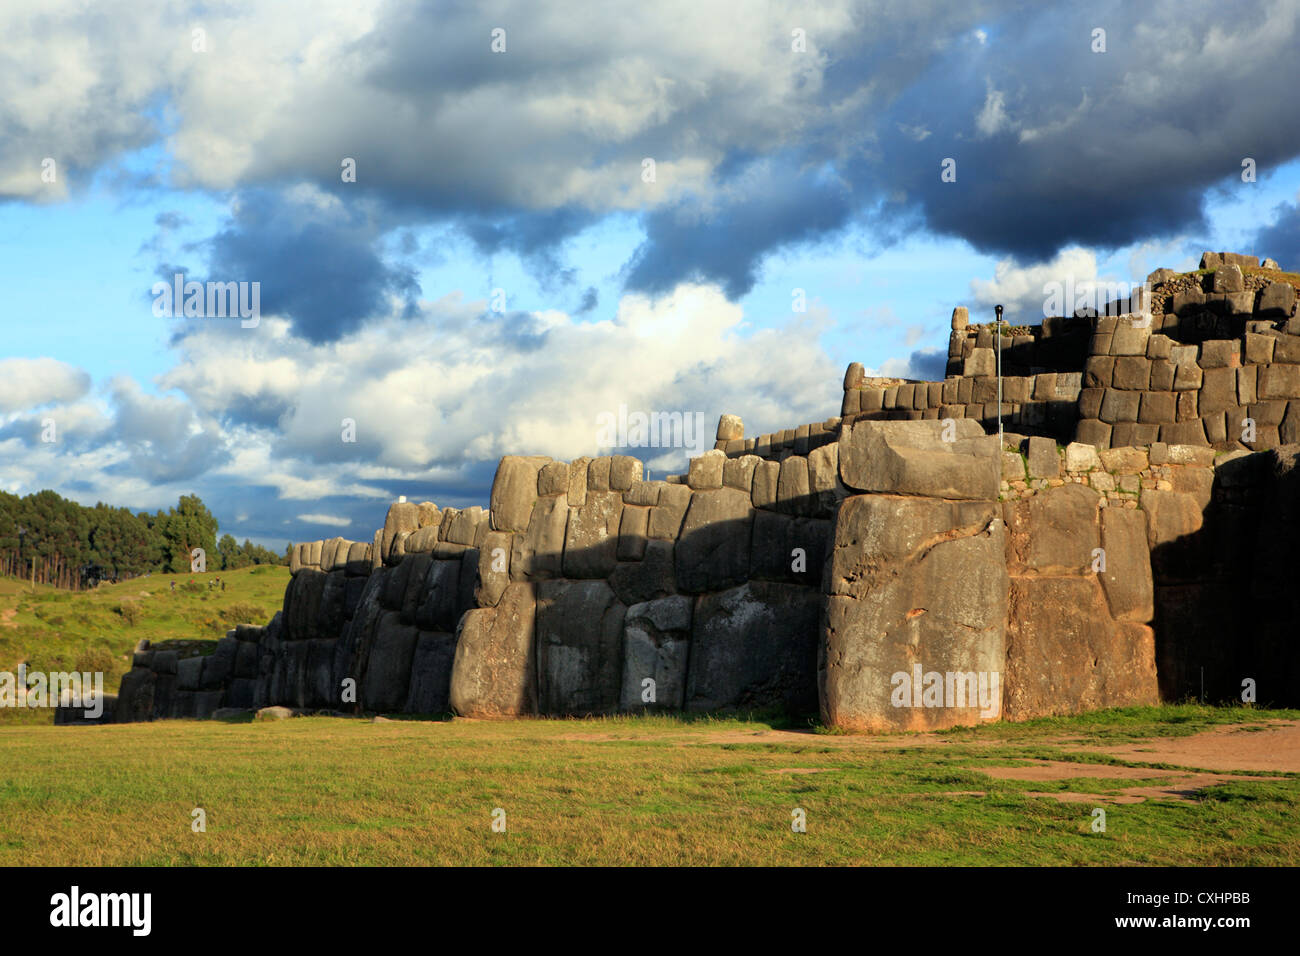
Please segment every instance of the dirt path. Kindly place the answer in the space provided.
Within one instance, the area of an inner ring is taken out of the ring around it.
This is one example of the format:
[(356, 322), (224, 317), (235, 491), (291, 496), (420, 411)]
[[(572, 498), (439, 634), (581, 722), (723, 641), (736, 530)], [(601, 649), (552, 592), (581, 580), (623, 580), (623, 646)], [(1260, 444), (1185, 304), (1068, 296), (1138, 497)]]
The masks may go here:
[[(1265, 780), (1278, 773), (1300, 773), (1300, 721), (1274, 721), (1207, 730), (1190, 736), (1154, 738), (1121, 744), (1100, 746), (1075, 737), (1042, 739), (1041, 744), (1084, 754), (1106, 755), (1130, 762), (1173, 765), (1173, 769), (1115, 766), (1043, 759), (1021, 766), (979, 766), (979, 770), (998, 780), (1047, 781), (1086, 778), (1122, 781), (1159, 779), (1161, 783), (1118, 787), (1110, 793), (1045, 792), (1029, 791), (1029, 796), (1048, 797), (1066, 802), (1138, 803), (1148, 799), (1194, 800), (1203, 788), (1241, 780)], [(844, 736), (815, 734), (810, 731), (768, 730), (729, 730), (704, 734), (684, 733), (666, 735), (683, 744), (771, 744), (851, 751), (866, 751), (901, 748), (1020, 744), (1024, 741), (1005, 741), (992, 738), (970, 741), (934, 734), (907, 734)], [(567, 734), (563, 739), (594, 742), (626, 739), (628, 735), (612, 732)], [(780, 768), (773, 773), (801, 773), (820, 772), (806, 768)], [(982, 791), (963, 791), (950, 796), (984, 797)], [(1256, 771), (1262, 775), (1242, 776), (1239, 771)]]

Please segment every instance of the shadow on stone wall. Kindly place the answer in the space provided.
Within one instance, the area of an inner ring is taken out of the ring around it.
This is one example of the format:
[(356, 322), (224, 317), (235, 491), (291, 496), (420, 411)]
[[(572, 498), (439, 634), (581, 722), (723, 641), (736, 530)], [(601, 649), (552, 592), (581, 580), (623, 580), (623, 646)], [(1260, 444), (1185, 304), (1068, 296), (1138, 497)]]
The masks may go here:
[(1300, 472), (1295, 465), (1300, 446), (1290, 445), (1221, 462), (1215, 470), (1212, 486), (1205, 493), (1161, 496), (1152, 513), (1152, 566), (1156, 589), (1156, 645), (1161, 694), (1165, 700), (1203, 699), (1207, 702), (1241, 702), (1244, 679), (1254, 679), (1260, 706), (1300, 706), (1300, 588), (1295, 580), (1300, 569)]

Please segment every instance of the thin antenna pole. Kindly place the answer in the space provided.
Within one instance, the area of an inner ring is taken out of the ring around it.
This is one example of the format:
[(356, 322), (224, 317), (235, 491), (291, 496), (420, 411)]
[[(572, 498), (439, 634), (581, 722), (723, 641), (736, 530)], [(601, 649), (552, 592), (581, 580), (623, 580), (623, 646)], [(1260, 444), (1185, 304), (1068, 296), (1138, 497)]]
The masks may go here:
[(997, 411), (999, 446), (999, 454), (1003, 450), (1004, 444), (1003, 438), (1002, 405), (1002, 369), (1001, 365), (1002, 349), (1002, 334), (1001, 330), (1003, 313), (1003, 306), (999, 303), (995, 308), (996, 319), (995, 328), (995, 338), (997, 385)]

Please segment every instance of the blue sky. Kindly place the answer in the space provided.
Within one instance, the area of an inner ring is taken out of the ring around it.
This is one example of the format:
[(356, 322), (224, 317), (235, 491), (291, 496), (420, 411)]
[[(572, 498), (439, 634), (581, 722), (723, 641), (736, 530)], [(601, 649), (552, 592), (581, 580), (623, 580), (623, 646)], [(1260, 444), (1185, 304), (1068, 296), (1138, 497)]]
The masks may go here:
[[(74, 498), (152, 510), (198, 492), (230, 533), (273, 546), (333, 534), (366, 540), (396, 495), (456, 506), (484, 503), (497, 457), (514, 452), (569, 458), (597, 452), (595, 416), (618, 407), (741, 414), (750, 434), (837, 415), (841, 373), (850, 360), (885, 375), (940, 376), (952, 306), (980, 313), (1005, 300), (1014, 320), (1039, 321), (1044, 281), (1139, 281), (1156, 266), (1193, 268), (1202, 249), (1252, 251), (1300, 269), (1300, 122), (1294, 115), (1296, 13), (1285, 4), (1246, 4), (1232, 25), (1190, 15), (1186, 4), (1064, 6), (982, 3), (960, 13), (920, 3), (884, 16), (848, 0), (815, 8), (774, 4), (736, 25), (722, 3), (669, 4), (577, 28), (546, 4), (316, 4), (234, 3), (222, 8), (101, 3), (93, 37), (74, 3), (0, 13), (0, 32), (15, 39), (0, 66), (0, 277), (5, 317), (0, 352), (0, 488), (24, 494), (48, 487)], [(190, 278), (260, 282), (264, 310), (256, 329), (217, 319), (155, 317), (150, 286), (179, 269)], [(645, 450), (655, 472), (683, 467), (686, 451)], [(506, 23), (511, 46), (494, 56), (484, 38)], [(1108, 25), (1109, 50), (1088, 49), (1094, 23)], [(943, 158), (957, 158), (957, 182), (939, 181)], [(340, 442), (341, 419), (357, 421), (358, 442)], [(356, 183), (338, 177), (342, 157), (357, 159)], [(1257, 182), (1241, 182), (1240, 159), (1257, 160)], [(788, 50), (792, 24), (806, 31), (807, 49)], [(58, 422), (58, 441), (40, 442), (41, 422)], [(45, 157), (58, 163), (55, 183), (39, 178)], [(792, 311), (792, 290), (805, 290), (807, 312)], [(504, 290), (504, 312), (487, 308), (494, 289)], [(655, 182), (642, 177), (646, 156), (656, 159)], [(201, 23), (207, 49), (191, 49)]]

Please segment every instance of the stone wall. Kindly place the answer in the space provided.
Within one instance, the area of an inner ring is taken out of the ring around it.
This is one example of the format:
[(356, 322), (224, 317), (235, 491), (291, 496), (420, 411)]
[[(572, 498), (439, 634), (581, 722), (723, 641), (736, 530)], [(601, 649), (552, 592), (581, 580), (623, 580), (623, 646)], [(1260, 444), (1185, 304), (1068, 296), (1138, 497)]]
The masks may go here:
[(880, 420), (976, 419), (989, 431), (996, 430), (998, 415), (997, 351), (1002, 355), (1002, 417), (1005, 429), (1108, 448), (1167, 443), (1259, 451), (1300, 440), (1300, 322), (1295, 285), (1281, 277), (1274, 262), (1232, 253), (1205, 253), (1200, 271), (1182, 275), (1163, 268), (1151, 274), (1146, 287), (1101, 315), (1045, 318), (1041, 325), (1003, 328), (1001, 337), (992, 325), (969, 326), (966, 308), (954, 309), (945, 381), (933, 382), (865, 378), (861, 365), (852, 364), (845, 378), (841, 417)]
[[(1151, 291), (1123, 304), (1139, 313), (1055, 320), (1001, 337), (1007, 374), (1003, 381), (1004, 446), (998, 447), (994, 333), (954, 312), (949, 379), (934, 383), (868, 378), (856, 363), (846, 371), (841, 417), (745, 439), (740, 417), (722, 415), (715, 449), (690, 460), (686, 474), (646, 482), (641, 461), (624, 455), (563, 461), (510, 455), (500, 461), (487, 507), (459, 509), (398, 501), (368, 543), (336, 538), (295, 547), (283, 608), (263, 627), (239, 628), (207, 654), (143, 648), (122, 684), (115, 720), (205, 715), (225, 706), (502, 717), (648, 711), (819, 710), (829, 725), (861, 730), (937, 728), (1199, 696), (1236, 697), (1243, 679), (1261, 675), (1261, 702), (1295, 702), (1300, 663), (1292, 633), (1296, 598), (1286, 580), (1300, 536), (1296, 448), (1248, 451), (1298, 437), (1292, 407), (1300, 396), (1300, 338), (1291, 298), (1247, 259), (1208, 253), (1203, 274), (1154, 273)], [(1240, 414), (1255, 417), (1255, 442), (1246, 446), (1217, 431)]]

